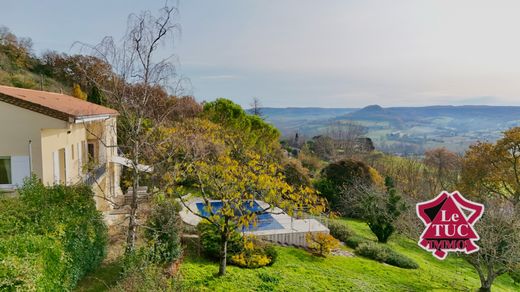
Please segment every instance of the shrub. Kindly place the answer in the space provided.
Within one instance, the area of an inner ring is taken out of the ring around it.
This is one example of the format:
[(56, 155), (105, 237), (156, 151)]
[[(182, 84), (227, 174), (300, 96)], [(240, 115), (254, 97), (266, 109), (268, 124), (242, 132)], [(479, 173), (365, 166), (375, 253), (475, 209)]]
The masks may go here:
[(517, 268), (510, 272), (509, 273), (510, 276), (514, 282), (514, 283), (519, 284), (520, 282), (520, 269)]
[(324, 162), (320, 160), (320, 158), (315, 155), (310, 151), (308, 146), (304, 145), (298, 155), (298, 158), (301, 162), (303, 167), (307, 168), (311, 171), (313, 176), (323, 167)]
[(238, 266), (248, 268), (256, 268), (271, 265), (276, 260), (277, 254), (276, 249), (270, 245), (263, 242), (252, 237), (244, 237), (244, 241), (243, 250), (239, 253), (231, 256), (231, 263)]
[(276, 249), (273, 244), (266, 244), (266, 246), (264, 248), (265, 253), (271, 260), (269, 264), (267, 265), (269, 266), (275, 263), (278, 257), (278, 253)]
[(21, 234), (3, 238), (0, 242), (0, 280), (0, 291), (19, 291), (32, 290), (51, 291), (62, 290), (67, 283), (63, 283), (66, 270), (66, 263), (62, 249), (58, 242), (45, 236)]
[(374, 193), (363, 199), (364, 205), (363, 209), (364, 217), (371, 230), (377, 237), (379, 242), (386, 243), (395, 230), (395, 223), (399, 217), (407, 208), (406, 204), (403, 201), (401, 196), (397, 194), (393, 180), (389, 177), (385, 178), (386, 194), (379, 194)]
[(249, 253), (244, 251), (231, 257), (231, 263), (240, 267), (251, 268), (256, 268), (266, 266), (272, 261), (266, 256), (267, 255), (254, 253), (255, 252)]
[(355, 250), (356, 254), (375, 260), (381, 262), (385, 262), (388, 257), (389, 252), (387, 248), (381, 245), (371, 242), (362, 242)]
[(145, 248), (141, 247), (130, 252), (123, 255), (122, 264), (122, 276), (125, 277), (135, 272), (139, 271), (144, 267), (149, 265), (150, 261), (149, 250)]
[(387, 264), (407, 269), (416, 269), (420, 266), (416, 262), (409, 258), (405, 256), (394, 251), (388, 247), (374, 242), (365, 242), (360, 244), (355, 250), (356, 254), (381, 262), (387, 263)]
[[(247, 237), (242, 237), (240, 233), (234, 231), (229, 238), (227, 248), (227, 258), (228, 262), (241, 267), (251, 268), (255, 268), (273, 264), (276, 260), (278, 256), (277, 251), (273, 245), (257, 239), (251, 236)], [(205, 255), (213, 259), (219, 259), (221, 239), (216, 226), (204, 221), (202, 221), (197, 227), (200, 237), (201, 244), (204, 251)]]
[(14, 198), (0, 198), (0, 235), (4, 236), (13, 235), (26, 232), (31, 228), (29, 223), (31, 220), (31, 216), (29, 212), (24, 212), (24, 205), (22, 201), (18, 199)]
[(15, 88), (16, 87), (23, 88), (32, 89), (37, 87), (37, 85), (29, 76), (25, 76), (21, 74), (16, 74), (11, 77), (11, 82)]
[(310, 249), (316, 254), (324, 257), (330, 254), (331, 250), (339, 247), (339, 241), (329, 234), (327, 233), (310, 233), (310, 232), (306, 234), (306, 240)]
[[(201, 243), (205, 255), (213, 259), (219, 259), (221, 243), (221, 238), (218, 231), (217, 227), (206, 221), (202, 221), (198, 224), (197, 229), (198, 229)], [(231, 256), (231, 255), (240, 253), (243, 249), (243, 240), (241, 235), (237, 232), (232, 232), (232, 233), (228, 241), (227, 250), (228, 262)]]
[(97, 267), (104, 258), (108, 239), (107, 229), (100, 213), (96, 208), (92, 190), (86, 186), (76, 186), (72, 187), (58, 186), (47, 188), (40, 182), (33, 179), (26, 182), (20, 193), (21, 199), (30, 210), (39, 210), (34, 212), (35, 232), (45, 234), (53, 234), (53, 237), (61, 243), (70, 261), (69, 271), (73, 285), (86, 273)]
[(149, 261), (150, 257), (149, 250), (145, 248), (141, 248), (132, 252), (132, 253), (125, 255), (123, 262), (123, 268), (122, 279), (118, 281), (117, 286), (109, 290), (111, 291), (179, 291), (178, 282), (176, 278), (167, 276), (164, 271), (164, 267), (153, 263)]
[(300, 161), (296, 159), (286, 159), (283, 163), (282, 168), (283, 166), (283, 173), (285, 177), (287, 183), (293, 186), (299, 187), (300, 186), (311, 186), (311, 180), (307, 169), (303, 167)]
[[(0, 219), (6, 219), (11, 226), (0, 224), (0, 258), (9, 260), (11, 267), (8, 271), (0, 269), (0, 278), (3, 284), (8, 283), (17, 289), (22, 290), (44, 287), (54, 287), (49, 290), (69, 290), (75, 286), (78, 280), (88, 272), (96, 268), (104, 258), (108, 238), (107, 229), (102, 219), (101, 213), (97, 211), (91, 189), (85, 186), (66, 187), (62, 186), (46, 187), (35, 178), (27, 180), (20, 192), (20, 199), (0, 200)], [(26, 265), (20, 263), (33, 263), (29, 278)]]
[(329, 202), (334, 210), (339, 211), (345, 211), (340, 209), (342, 190), (346, 187), (351, 187), (355, 185), (360, 185), (369, 186), (373, 184), (373, 180), (370, 172), (370, 168), (363, 162), (350, 159), (346, 159), (331, 163), (321, 171), (321, 178), (316, 182), (315, 186), (320, 192)]
[(329, 230), (330, 230), (330, 234), (339, 240), (343, 242), (345, 242), (351, 237), (354, 235), (353, 231), (346, 226), (346, 225), (336, 221), (331, 221), (328, 226)]
[(181, 247), (179, 234), (181, 226), (178, 213), (181, 209), (179, 204), (175, 201), (167, 200), (162, 197), (159, 197), (153, 206), (151, 213), (148, 218), (145, 231), (145, 237), (147, 240), (151, 251), (150, 255), (153, 257), (152, 261), (159, 263), (171, 262), (177, 258), (181, 252)]
[(407, 257), (394, 251), (393, 251), (391, 252), (390, 252), (386, 261), (387, 264), (407, 269), (417, 269), (419, 266), (415, 261), (410, 258)]
[(345, 244), (349, 247), (355, 249), (362, 243), (370, 242), (368, 240), (362, 237), (355, 235), (354, 235), (346, 239)]

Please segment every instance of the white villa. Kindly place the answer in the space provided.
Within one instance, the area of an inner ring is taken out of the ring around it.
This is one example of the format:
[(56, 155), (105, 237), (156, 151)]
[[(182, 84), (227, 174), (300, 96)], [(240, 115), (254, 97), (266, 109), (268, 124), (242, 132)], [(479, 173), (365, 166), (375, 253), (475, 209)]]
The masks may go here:
[(0, 86), (0, 190), (11, 191), (22, 185), (24, 179), (33, 173), (46, 185), (60, 184), (71, 185), (80, 182), (84, 182), (93, 186), (98, 209), (108, 212), (114, 208), (109, 201), (122, 195), (119, 184), (121, 165), (118, 164), (117, 139), (116, 119), (119, 113), (115, 110), (62, 94), (4, 86)]

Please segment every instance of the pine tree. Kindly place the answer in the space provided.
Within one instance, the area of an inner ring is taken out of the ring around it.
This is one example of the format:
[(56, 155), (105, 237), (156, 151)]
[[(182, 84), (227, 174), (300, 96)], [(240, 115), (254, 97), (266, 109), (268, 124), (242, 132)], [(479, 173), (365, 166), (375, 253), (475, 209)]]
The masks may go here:
[(102, 105), (104, 104), (104, 98), (100, 90), (95, 86), (90, 90), (90, 91), (87, 98), (87, 101), (97, 104)]
[(395, 222), (406, 208), (406, 204), (402, 200), (401, 196), (398, 195), (393, 181), (390, 177), (386, 177), (385, 182), (386, 192), (384, 193), (372, 192), (368, 194), (364, 203), (365, 213), (365, 218), (369, 227), (381, 243), (386, 243), (395, 230)]

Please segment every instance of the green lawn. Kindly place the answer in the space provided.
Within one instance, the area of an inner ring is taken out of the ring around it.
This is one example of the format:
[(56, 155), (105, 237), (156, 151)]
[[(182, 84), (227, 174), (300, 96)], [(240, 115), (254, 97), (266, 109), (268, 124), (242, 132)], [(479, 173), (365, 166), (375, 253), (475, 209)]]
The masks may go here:
[(87, 275), (79, 281), (74, 291), (81, 292), (90, 292), (107, 291), (116, 285), (117, 281), (121, 279), (122, 264), (121, 261), (114, 261), (110, 263), (104, 263), (97, 269), (91, 273)]
[[(407, 270), (391, 266), (360, 257), (351, 258), (338, 256), (332, 256), (326, 259), (315, 257), (300, 249), (283, 247), (278, 247), (279, 257), (274, 266), (250, 270), (229, 266), (227, 276), (220, 278), (215, 276), (218, 270), (217, 264), (200, 257), (191, 255), (187, 257), (181, 269), (183, 285), (186, 290), (202, 291), (339, 291), (473, 291), (479, 287), (478, 278), (472, 267), (462, 260), (451, 255), (444, 261), (437, 260), (430, 254), (418, 247), (416, 243), (401, 236), (395, 236), (390, 241), (389, 245), (394, 249), (412, 258), (419, 263), (420, 268), (416, 270)], [(493, 291), (520, 291), (520, 286), (515, 285), (508, 275), (498, 277), (493, 286)], [(342, 220), (359, 235), (369, 238), (374, 238), (365, 223), (352, 220)]]

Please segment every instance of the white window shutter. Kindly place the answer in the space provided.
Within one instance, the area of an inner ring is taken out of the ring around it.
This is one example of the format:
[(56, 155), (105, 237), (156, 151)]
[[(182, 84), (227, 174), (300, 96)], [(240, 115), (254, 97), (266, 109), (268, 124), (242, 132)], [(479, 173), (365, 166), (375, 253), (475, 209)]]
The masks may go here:
[(11, 159), (12, 180), (12, 184), (17, 186), (19, 187), (23, 185), (23, 182), (25, 178), (30, 176), (30, 167), (29, 156), (12, 156)]
[(60, 175), (59, 162), (59, 158), (58, 151), (55, 151), (52, 153), (53, 157), (53, 166), (54, 180), (54, 184), (59, 184), (60, 180)]
[(83, 144), (84, 143), (80, 142), (78, 143), (77, 144), (77, 148), (78, 154), (77, 152), (78, 164), (78, 174), (82, 175), (83, 158), (82, 147), (83, 149)]
[(65, 174), (65, 185), (69, 185), (70, 183), (70, 176), (69, 169), (71, 164), (70, 163), (70, 159), (71, 153), (70, 155), (71, 149), (70, 151), (70, 146), (66, 146), (64, 149), (65, 153)]

